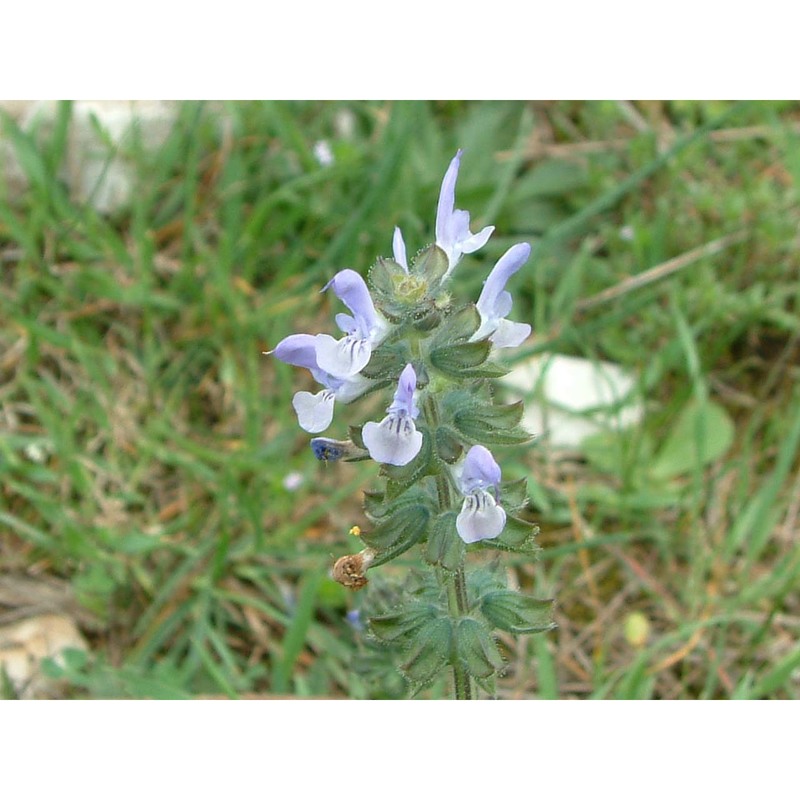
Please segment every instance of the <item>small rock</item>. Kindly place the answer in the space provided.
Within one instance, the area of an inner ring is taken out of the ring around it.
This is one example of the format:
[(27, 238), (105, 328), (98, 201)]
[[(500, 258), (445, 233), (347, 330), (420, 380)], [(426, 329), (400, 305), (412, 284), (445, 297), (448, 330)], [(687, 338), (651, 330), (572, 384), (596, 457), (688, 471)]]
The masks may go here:
[(554, 447), (576, 448), (588, 437), (599, 432), (626, 428), (641, 420), (644, 410), (642, 402), (633, 396), (636, 379), (617, 364), (555, 354), (545, 354), (521, 363), (502, 380), (512, 394), (526, 402), (526, 412), (522, 423), (526, 429)]
[[(103, 214), (113, 213), (127, 204), (134, 189), (134, 171), (124, 154), (126, 141), (136, 127), (142, 146), (147, 149), (156, 149), (166, 140), (176, 116), (178, 107), (175, 103), (156, 101), (75, 101), (72, 108), (63, 178), (69, 187), (72, 197), (79, 202), (86, 202)], [(11, 116), (26, 131), (38, 129), (46, 135), (58, 112), (58, 103), (51, 101), (23, 102), (14, 101), (0, 104), (0, 108)], [(16, 160), (10, 143), (0, 139), (0, 157), (6, 180), (12, 191), (21, 191), (25, 185), (25, 176)]]
[(50, 696), (55, 688), (52, 681), (41, 673), (41, 660), (51, 658), (62, 664), (61, 655), (66, 648), (88, 651), (88, 645), (71, 618), (62, 615), (46, 614), (28, 618), (12, 624), (0, 626), (0, 666), (18, 697), (25, 699)]

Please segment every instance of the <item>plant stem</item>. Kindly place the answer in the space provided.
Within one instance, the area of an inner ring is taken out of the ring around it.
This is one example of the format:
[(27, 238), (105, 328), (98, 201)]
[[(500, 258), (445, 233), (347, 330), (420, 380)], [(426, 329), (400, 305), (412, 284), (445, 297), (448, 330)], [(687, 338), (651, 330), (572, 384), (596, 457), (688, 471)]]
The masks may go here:
[[(437, 568), (436, 573), (439, 584), (446, 592), (449, 614), (456, 623), (467, 614), (468, 604), (463, 559), (457, 570), (448, 576), (442, 568)], [(451, 661), (454, 677), (455, 696), (457, 700), (473, 699), (473, 690), (471, 678), (454, 649), (451, 656)], [(451, 486), (446, 474), (439, 472), (436, 476), (436, 484), (440, 511), (451, 509), (453, 502)], [(423, 413), (430, 429), (435, 430), (439, 420), (438, 406), (434, 397), (428, 394), (423, 404)]]
[[(465, 594), (463, 564), (454, 575), (448, 576), (443, 574), (443, 570), (437, 568), (437, 577), (440, 583), (446, 588), (448, 605), (448, 609), (452, 618), (458, 621), (464, 614), (462, 599)], [(460, 700), (466, 700), (473, 699), (473, 689), (471, 679), (460, 660), (455, 650), (452, 655), (452, 665), (454, 677), (455, 699)]]

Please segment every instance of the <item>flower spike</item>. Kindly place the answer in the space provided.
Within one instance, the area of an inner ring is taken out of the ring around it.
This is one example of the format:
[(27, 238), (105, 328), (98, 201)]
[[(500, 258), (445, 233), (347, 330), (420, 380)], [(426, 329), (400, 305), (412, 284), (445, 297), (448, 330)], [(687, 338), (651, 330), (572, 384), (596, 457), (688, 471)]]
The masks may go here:
[[(476, 303), (463, 304), (447, 280), (463, 256), (484, 246), (494, 231), (492, 225), (471, 233), (469, 212), (456, 208), (456, 188), (463, 151), (458, 150), (444, 173), (437, 205), (434, 243), (408, 253), (401, 227), (393, 227), (391, 257), (378, 257), (364, 278), (352, 269), (339, 270), (326, 285), (344, 305), (335, 309), (336, 332), (287, 336), (272, 352), (280, 361), (310, 370), (318, 390), (296, 392), (292, 401), (300, 426), (310, 433), (310, 449), (316, 459), (327, 464), (373, 460), (383, 486), (363, 491), (364, 525), (338, 525), (347, 543), (330, 576), (352, 592), (368, 585), (367, 569), (379, 568), (410, 550), (433, 569), (430, 577), (397, 582), (390, 578), (356, 606), (365, 616), (352, 626), (398, 649), (397, 668), (413, 687), (429, 685), (447, 665), (451, 667), (456, 698), (469, 700), (480, 689), (490, 693), (505, 663), (493, 630), (515, 635), (554, 628), (548, 617), (549, 602), (523, 595), (511, 588), (493, 565), (471, 564), (475, 543), (523, 552), (530, 544), (537, 526), (512, 514), (527, 504), (526, 480), (502, 483), (501, 467), (483, 443), (520, 443), (530, 438), (519, 425), (523, 404), (496, 405), (491, 379), (503, 371), (491, 359), (497, 349), (519, 345), (531, 332), (531, 325), (508, 319), (514, 302), (506, 286), (531, 255), (529, 243), (510, 246), (489, 272)], [(348, 434), (329, 432), (336, 402), (346, 403), (377, 390), (384, 390), (390, 405), (372, 421), (354, 420)]]

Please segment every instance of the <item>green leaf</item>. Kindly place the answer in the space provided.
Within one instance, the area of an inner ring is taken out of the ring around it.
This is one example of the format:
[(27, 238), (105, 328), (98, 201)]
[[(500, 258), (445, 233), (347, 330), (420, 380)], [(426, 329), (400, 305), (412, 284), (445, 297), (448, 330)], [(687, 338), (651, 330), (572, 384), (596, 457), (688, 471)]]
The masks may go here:
[(666, 439), (650, 469), (651, 477), (661, 480), (670, 479), (711, 463), (722, 457), (732, 445), (734, 437), (734, 425), (725, 409), (711, 400), (701, 404), (692, 399), (684, 408)]
[(405, 608), (370, 618), (368, 622), (369, 631), (378, 639), (386, 643), (404, 642), (416, 631), (429, 621), (435, 618), (435, 607), (426, 605), (416, 604)]
[(452, 342), (438, 345), (432, 348), (430, 355), (431, 363), (440, 370), (451, 369), (462, 370), (466, 368), (479, 366), (485, 362), (491, 351), (491, 343), (487, 340), (472, 342)]
[(535, 197), (567, 195), (586, 185), (588, 177), (585, 167), (572, 161), (556, 160), (541, 162), (533, 171), (516, 182), (512, 195), (513, 201), (509, 205), (516, 205)]
[(122, 534), (113, 544), (114, 549), (118, 552), (130, 555), (139, 555), (148, 553), (163, 546), (163, 543), (158, 536), (134, 532)]
[(363, 507), (366, 514), (372, 521), (376, 521), (377, 519), (386, 515), (386, 507), (384, 503), (385, 497), (384, 492), (378, 492), (365, 490), (363, 493)]
[(323, 572), (311, 572), (301, 584), (298, 602), (284, 635), (282, 643), (282, 657), (274, 663), (272, 678), (272, 690), (278, 694), (287, 693), (290, 687), (290, 679), (294, 665), (306, 642), (317, 604), (317, 596), (324, 577)]
[(456, 646), (458, 655), (469, 674), (478, 679), (484, 680), (502, 669), (504, 665), (504, 661), (494, 640), (486, 626), (474, 618), (463, 618), (459, 621), (456, 631)]
[(399, 666), (403, 673), (412, 681), (416, 683), (426, 683), (434, 678), (437, 674), (449, 661), (452, 643), (452, 624), (449, 619), (439, 618), (426, 622), (415, 632), (404, 662)]
[(441, 515), (434, 520), (429, 533), (425, 556), (425, 560), (431, 564), (438, 565), (451, 572), (456, 571), (462, 564), (466, 546), (457, 533), (456, 526), (456, 512), (450, 511)]
[(388, 497), (383, 492), (364, 492), (364, 509), (371, 522), (381, 525), (389, 517), (400, 512), (407, 507), (419, 505), (429, 506), (431, 500), (428, 494), (420, 487), (416, 487), (398, 498)]
[(481, 598), (481, 611), (488, 621), (498, 628), (513, 634), (531, 633), (553, 629), (556, 625), (553, 620), (553, 600), (541, 600), (511, 591), (505, 590), (489, 592)]
[(375, 380), (387, 380), (391, 382), (396, 382), (401, 372), (408, 361), (408, 346), (404, 343), (398, 344), (384, 344), (379, 347), (371, 354), (369, 362), (360, 372), (366, 377)]
[(77, 672), (82, 670), (89, 664), (89, 655), (87, 651), (79, 648), (67, 648), (61, 651), (61, 657), (65, 666), (68, 671)]
[(508, 515), (505, 526), (499, 537), (492, 539), (486, 539), (481, 542), (484, 546), (496, 549), (508, 550), (517, 552), (522, 551), (532, 552), (538, 549), (533, 541), (539, 530), (537, 525)]
[(380, 473), (387, 478), (387, 487), (386, 491), (387, 499), (399, 496), (403, 492), (430, 472), (432, 457), (432, 446), (430, 433), (427, 429), (422, 428), (423, 441), (419, 453), (410, 463), (403, 466), (383, 465)]
[(527, 480), (525, 477), (515, 481), (501, 483), (499, 493), (502, 506), (508, 512), (528, 506)]
[(513, 419), (519, 410), (520, 416), (522, 409), (520, 403), (512, 406), (498, 406), (499, 413), (494, 419), (488, 411), (490, 407), (471, 407), (456, 411), (453, 417), (453, 424), (457, 430), (465, 436), (468, 440), (485, 444), (508, 445), (515, 445), (527, 443), (533, 438), (531, 434), (521, 428), (514, 426), (506, 427), (507, 421)]
[(422, 538), (426, 530), (431, 512), (427, 506), (407, 503), (371, 531), (362, 533), (361, 538), (369, 546), (379, 552), (373, 562), (373, 566), (377, 566), (394, 558), (407, 550)]
[(363, 440), (363, 431), (362, 433), (363, 426), (359, 425), (357, 426), (349, 426), (350, 439), (355, 446), (363, 450), (367, 450)]
[(449, 464), (455, 463), (460, 457), (463, 451), (463, 447), (456, 434), (453, 430), (445, 426), (437, 428), (435, 435), (435, 439), (436, 453), (441, 460)]
[(468, 304), (449, 314), (442, 323), (436, 337), (435, 346), (465, 342), (479, 329), (481, 320), (479, 312), (474, 304)]
[(429, 353), (430, 363), (436, 369), (446, 375), (457, 378), (483, 377), (494, 378), (507, 374), (508, 370), (501, 366), (487, 361), (491, 350), (491, 343), (487, 340), (480, 341), (440, 345), (433, 348)]
[(630, 429), (602, 431), (592, 435), (583, 440), (581, 448), (585, 456), (599, 471), (622, 476), (631, 465), (642, 463), (652, 463), (653, 455), (653, 446), (650, 437), (635, 428)]
[(522, 400), (508, 405), (485, 403), (476, 403), (460, 411), (462, 418), (484, 423), (489, 426), (499, 429), (508, 429), (513, 428), (519, 424), (524, 413), (524, 405)]
[(362, 532), (361, 537), (368, 545), (380, 551), (392, 548), (406, 539), (419, 538), (426, 528), (431, 513), (425, 505), (403, 504), (403, 505), (371, 531), (367, 532)]

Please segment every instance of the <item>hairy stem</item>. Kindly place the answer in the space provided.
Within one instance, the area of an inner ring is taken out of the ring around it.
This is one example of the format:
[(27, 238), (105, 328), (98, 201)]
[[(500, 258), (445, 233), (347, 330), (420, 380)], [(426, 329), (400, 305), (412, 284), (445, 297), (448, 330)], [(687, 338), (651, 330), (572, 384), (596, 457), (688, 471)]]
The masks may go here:
[[(448, 574), (441, 568), (436, 569), (438, 583), (446, 592), (449, 615), (456, 622), (467, 614), (468, 606), (463, 560), (454, 574)], [(474, 695), (471, 678), (460, 661), (457, 653), (453, 651), (451, 657), (454, 679), (455, 695), (456, 699), (473, 699)], [(446, 474), (439, 472), (436, 476), (436, 484), (440, 511), (449, 510), (453, 504), (452, 488)], [(423, 413), (429, 428), (435, 430), (440, 418), (435, 397), (428, 395), (423, 404)]]

